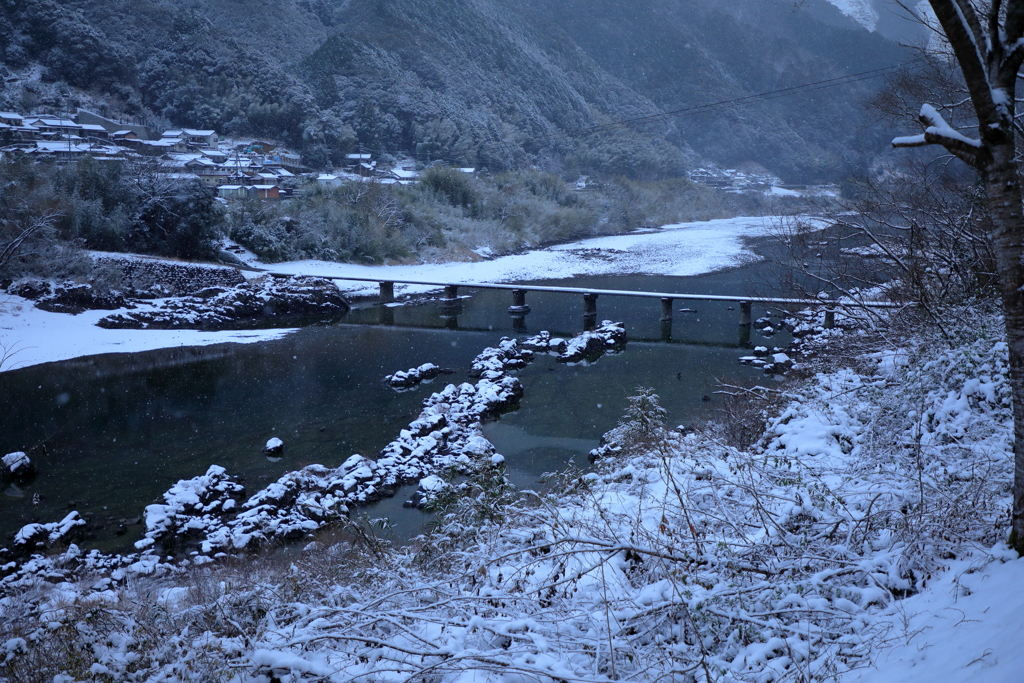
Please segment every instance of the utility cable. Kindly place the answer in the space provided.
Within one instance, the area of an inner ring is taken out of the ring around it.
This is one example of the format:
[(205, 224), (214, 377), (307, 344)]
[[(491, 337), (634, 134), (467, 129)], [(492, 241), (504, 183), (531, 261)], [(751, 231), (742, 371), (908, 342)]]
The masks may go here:
[[(555, 133), (532, 138), (539, 142), (566, 140), (639, 124), (660, 122), (685, 115), (711, 112), (747, 104), (755, 104), (783, 97), (791, 96), (863, 81), (890, 74), (928, 59), (923, 57), (903, 63), (871, 70), (746, 96), (702, 104), (665, 112), (600, 124), (570, 133)], [(481, 148), (511, 145), (518, 147), (518, 143), (507, 141), (497, 141), (480, 145)]]
[[(908, 67), (927, 61), (928, 57), (922, 57), (903, 63), (769, 91), (677, 109), (675, 110), (615, 121), (595, 125), (572, 132), (562, 132), (532, 137), (532, 141), (536, 143), (566, 141), (612, 130), (651, 123), (657, 123), (688, 115), (709, 113), (749, 104), (758, 104), (779, 98), (792, 96), (855, 83), (891, 74)], [(476, 149), (490, 149), (498, 147), (521, 147), (520, 143), (509, 141), (493, 141), (478, 145)], [(437, 159), (442, 160), (446, 155), (438, 154)], [(371, 151), (384, 152), (367, 148)]]

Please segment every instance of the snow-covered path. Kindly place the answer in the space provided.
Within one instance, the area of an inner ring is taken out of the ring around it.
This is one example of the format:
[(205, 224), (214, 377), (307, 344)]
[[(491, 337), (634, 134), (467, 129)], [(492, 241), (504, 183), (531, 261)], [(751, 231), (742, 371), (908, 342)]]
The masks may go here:
[[(315, 261), (302, 261), (261, 266), (277, 272), (360, 277), (388, 277), (432, 281), (493, 281), (510, 282), (546, 278), (568, 278), (576, 275), (645, 274), (680, 276), (701, 274), (756, 261), (758, 257), (745, 247), (744, 239), (768, 234), (772, 218), (746, 217), (665, 226), (657, 230), (586, 240), (487, 261), (403, 266), (368, 266)], [(268, 330), (204, 332), (187, 330), (105, 330), (94, 325), (112, 311), (89, 311), (75, 316), (41, 311), (24, 298), (0, 295), (0, 359), (8, 358), (0, 364), (0, 371), (97, 354), (138, 352), (156, 349), (224, 343), (253, 343), (280, 338), (294, 329)], [(353, 294), (376, 293), (376, 286), (338, 280), (339, 286)], [(399, 292), (423, 292), (429, 287), (398, 287)]]

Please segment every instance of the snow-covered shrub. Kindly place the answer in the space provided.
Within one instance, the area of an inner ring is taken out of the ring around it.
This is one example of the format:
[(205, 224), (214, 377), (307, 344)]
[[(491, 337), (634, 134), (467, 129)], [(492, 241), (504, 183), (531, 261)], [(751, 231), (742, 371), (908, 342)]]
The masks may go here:
[(617, 426), (604, 435), (600, 446), (589, 453), (589, 460), (594, 461), (610, 456), (629, 454), (639, 449), (650, 448), (655, 441), (662, 438), (667, 411), (660, 405), (660, 397), (655, 393), (653, 388), (638, 386), (634, 395), (627, 398), (627, 405), (622, 418)]

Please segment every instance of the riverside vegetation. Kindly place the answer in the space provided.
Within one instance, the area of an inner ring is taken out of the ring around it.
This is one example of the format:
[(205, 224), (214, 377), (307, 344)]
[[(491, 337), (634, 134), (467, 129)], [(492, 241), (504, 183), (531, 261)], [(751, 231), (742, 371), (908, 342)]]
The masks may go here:
[(144, 161), (111, 164), (89, 159), (65, 166), (32, 163), (22, 158), (0, 158), (0, 181), (6, 189), (0, 201), (0, 283), (27, 276), (87, 281), (102, 288), (119, 286), (85, 257), (83, 250), (126, 251), (195, 260), (218, 260), (222, 240), (229, 235), (268, 262), (307, 258), (368, 263), (391, 261), (474, 259), (582, 237), (618, 233), (645, 226), (740, 215), (797, 212), (810, 206), (807, 199), (724, 193), (683, 179), (652, 181), (612, 179), (580, 192), (553, 174), (528, 169), (477, 178), (447, 167), (431, 167), (416, 186), (388, 185), (372, 182), (350, 182), (332, 189), (310, 184), (292, 201), (241, 200), (226, 206), (197, 181), (182, 182), (165, 178)]

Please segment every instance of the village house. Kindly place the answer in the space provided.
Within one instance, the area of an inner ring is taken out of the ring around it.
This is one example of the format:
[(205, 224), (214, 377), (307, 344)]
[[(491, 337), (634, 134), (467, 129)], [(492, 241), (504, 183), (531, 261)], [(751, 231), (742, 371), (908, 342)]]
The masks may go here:
[(227, 199), (247, 199), (249, 196), (249, 187), (241, 185), (229, 185), (225, 184), (218, 187), (216, 189), (218, 196)]
[(24, 117), (16, 113), (0, 111), (0, 123), (1, 123), (13, 128), (25, 126)]
[(190, 144), (194, 144), (200, 147), (211, 148), (217, 148), (219, 141), (219, 137), (214, 130), (183, 129), (184, 134), (186, 135)]
[(109, 133), (103, 126), (96, 124), (79, 124), (80, 131), (80, 135), (88, 138), (109, 139)]
[(152, 140), (145, 140), (129, 137), (114, 140), (114, 142), (130, 148), (141, 155), (150, 156), (159, 156), (174, 152), (182, 152), (187, 151), (187, 147), (183, 141), (170, 139)]
[(300, 155), (294, 153), (280, 152), (274, 155), (275, 162), (285, 169), (294, 173), (301, 173), (309, 170), (302, 162)]
[(214, 188), (226, 184), (232, 184), (242, 179), (236, 172), (231, 169), (227, 169), (216, 163), (210, 159), (202, 157), (188, 159), (184, 164), (184, 168), (196, 175), (204, 185)]
[(41, 134), (48, 135), (75, 135), (81, 132), (81, 126), (74, 121), (52, 117), (31, 116), (24, 118), (24, 123), (37, 129)]
[(322, 187), (338, 187), (345, 181), (341, 178), (332, 174), (322, 174), (317, 177), (317, 183)]
[(253, 185), (251, 188), (256, 198), (263, 199), (280, 199), (280, 190), (278, 186), (274, 185)]
[(416, 182), (420, 176), (419, 172), (411, 169), (397, 167), (383, 173), (383, 177), (394, 180), (401, 184), (411, 184)]
[(369, 163), (372, 159), (372, 155), (369, 153), (352, 153), (345, 156), (347, 167), (353, 168), (361, 163)]
[(201, 152), (203, 157), (207, 158), (216, 163), (221, 164), (227, 162), (229, 158), (228, 154), (218, 149), (204, 149)]
[(119, 157), (123, 155), (124, 149), (111, 145), (106, 145), (68, 139), (61, 141), (48, 141), (40, 140), (34, 141), (33, 146), (21, 149), (24, 153), (36, 158), (45, 157), (53, 158), (60, 162), (76, 161), (87, 156), (103, 159), (110, 159)]

